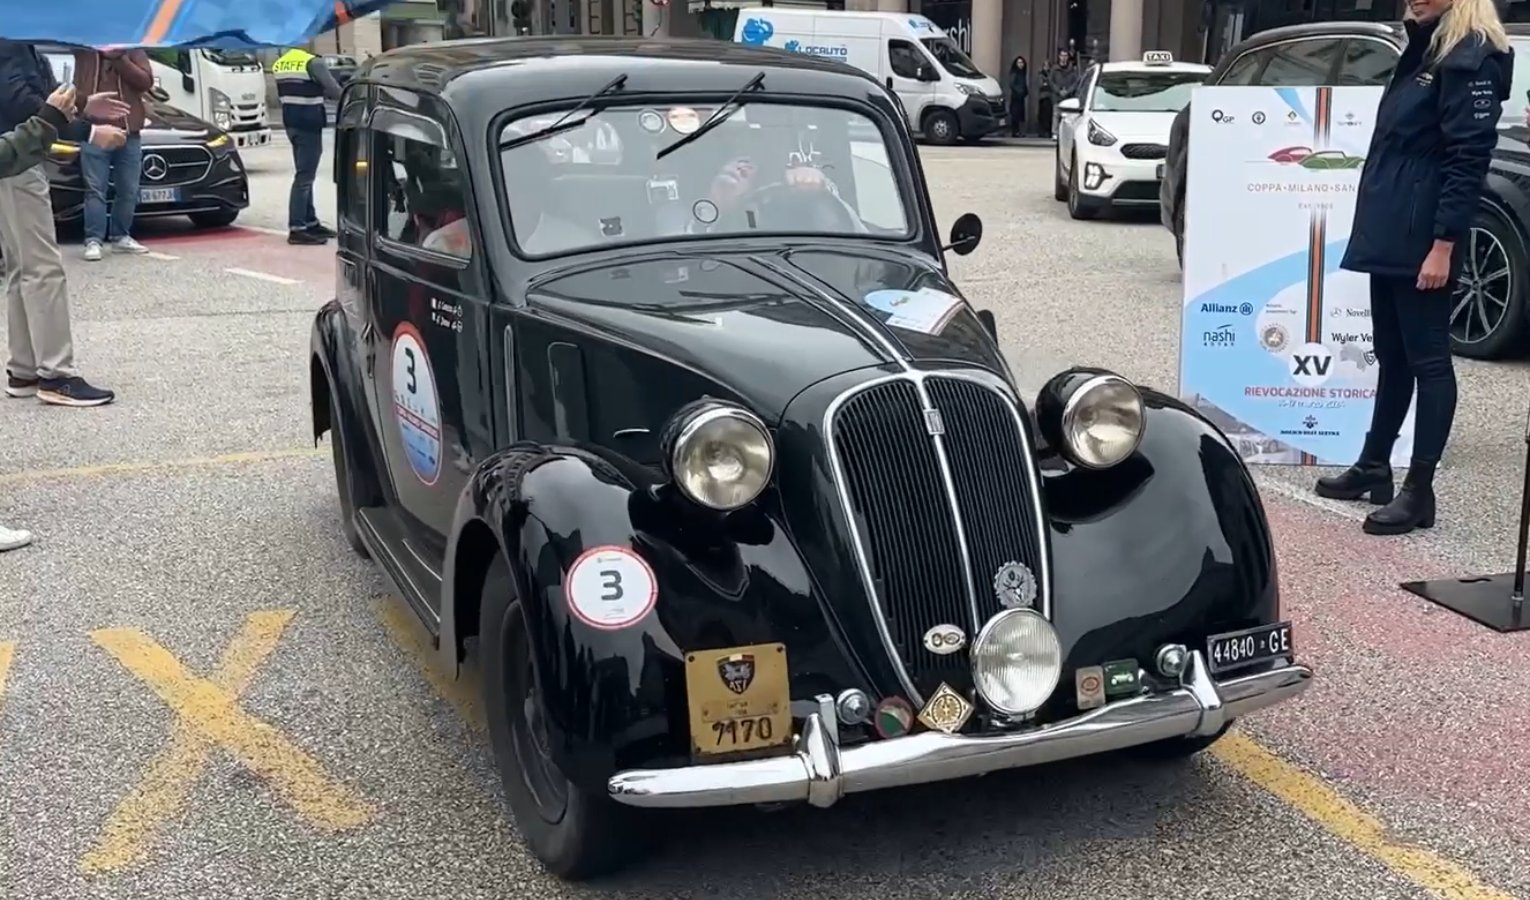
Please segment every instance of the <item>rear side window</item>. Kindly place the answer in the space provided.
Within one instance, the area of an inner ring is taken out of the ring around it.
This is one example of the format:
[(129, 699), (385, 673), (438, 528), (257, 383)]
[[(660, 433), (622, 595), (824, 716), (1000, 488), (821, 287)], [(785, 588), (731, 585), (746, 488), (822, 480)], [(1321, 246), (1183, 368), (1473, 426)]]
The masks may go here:
[(1274, 46), (1268, 63), (1259, 77), (1258, 84), (1269, 86), (1317, 86), (1331, 84), (1330, 75), (1338, 58), (1343, 41), (1337, 38), (1325, 38), (1289, 42)]
[(1337, 84), (1349, 86), (1381, 86), (1387, 83), (1399, 59), (1399, 54), (1391, 44), (1381, 41), (1362, 39), (1353, 39), (1347, 42), (1338, 76)]
[(1269, 54), (1267, 50), (1246, 53), (1241, 56), (1229, 66), (1217, 84), (1238, 86), (1254, 84), (1254, 79)]

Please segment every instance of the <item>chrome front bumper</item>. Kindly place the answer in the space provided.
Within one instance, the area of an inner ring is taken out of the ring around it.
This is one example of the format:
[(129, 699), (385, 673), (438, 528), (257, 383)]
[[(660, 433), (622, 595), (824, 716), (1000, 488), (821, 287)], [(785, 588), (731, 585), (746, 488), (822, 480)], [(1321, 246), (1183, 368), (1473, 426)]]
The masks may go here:
[(828, 808), (847, 794), (966, 777), (1097, 754), (1166, 739), (1214, 735), (1230, 720), (1290, 699), (1308, 687), (1313, 671), (1294, 663), (1266, 672), (1216, 682), (1209, 674), (1202, 653), (1196, 651), (1177, 689), (1116, 701), (1064, 721), (1024, 731), (972, 736), (928, 732), (840, 749), (832, 696), (818, 697), (819, 711), (806, 717), (793, 755), (766, 759), (667, 769), (631, 770), (615, 774), (608, 782), (609, 795), (616, 801), (636, 807), (678, 808), (800, 802)]

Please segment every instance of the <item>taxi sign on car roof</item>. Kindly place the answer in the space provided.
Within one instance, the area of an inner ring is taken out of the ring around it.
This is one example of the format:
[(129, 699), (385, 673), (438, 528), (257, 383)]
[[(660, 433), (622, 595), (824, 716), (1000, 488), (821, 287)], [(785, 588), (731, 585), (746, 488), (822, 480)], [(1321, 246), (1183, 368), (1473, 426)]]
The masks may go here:
[(1168, 65), (1173, 64), (1174, 60), (1171, 52), (1167, 51), (1147, 51), (1142, 58), (1145, 65)]

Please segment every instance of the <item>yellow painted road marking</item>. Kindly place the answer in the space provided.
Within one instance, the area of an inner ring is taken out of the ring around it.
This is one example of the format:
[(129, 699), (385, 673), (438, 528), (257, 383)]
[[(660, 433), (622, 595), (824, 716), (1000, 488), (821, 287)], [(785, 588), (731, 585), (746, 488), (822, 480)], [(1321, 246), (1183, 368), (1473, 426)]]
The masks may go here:
[(244, 711), (238, 699), (267, 657), (273, 652), (294, 613), (286, 610), (254, 612), (226, 649), (215, 674), (208, 680), (190, 675), (174, 656), (136, 629), (103, 629), (92, 633), (92, 639), (153, 690), (178, 715), (171, 735), (163, 751), (151, 762), (139, 784), (114, 810), (95, 846), (82, 858), (81, 868), (89, 874), (118, 870), (144, 858), (159, 829), (182, 811), (190, 792), (208, 766), (213, 748), (219, 745), (260, 776), (310, 823), (331, 831), (355, 827), (370, 821), (374, 811), (349, 788), (329, 779), (318, 762), (287, 740), (277, 729)]
[(8, 674), (14, 658), (15, 646), (15, 641), (0, 641), (0, 700), (3, 700), (7, 684)]
[(401, 598), (389, 596), (380, 604), (379, 615), (390, 637), (411, 659), (438, 695), (449, 704), (470, 727), (483, 734), (487, 728), (483, 708), (478, 694), (473, 688), (473, 680), (465, 677), (454, 678), (442, 672), (436, 663), (436, 653), (418, 618)]
[(32, 470), (0, 474), (0, 485), (85, 477), (97, 477), (120, 474), (132, 474), (216, 467), (291, 459), (327, 456), (330, 451), (322, 448), (297, 448), (280, 450), (243, 452), (210, 457), (170, 460), (112, 463), (53, 469)]
[(1286, 761), (1243, 734), (1235, 732), (1223, 737), (1211, 750), (1216, 758), (1319, 824), (1324, 829), (1369, 856), (1380, 861), (1406, 879), (1447, 900), (1515, 900), (1512, 895), (1489, 886), (1466, 869), (1426, 849), (1393, 841), (1381, 822), (1346, 799), (1321, 780)]

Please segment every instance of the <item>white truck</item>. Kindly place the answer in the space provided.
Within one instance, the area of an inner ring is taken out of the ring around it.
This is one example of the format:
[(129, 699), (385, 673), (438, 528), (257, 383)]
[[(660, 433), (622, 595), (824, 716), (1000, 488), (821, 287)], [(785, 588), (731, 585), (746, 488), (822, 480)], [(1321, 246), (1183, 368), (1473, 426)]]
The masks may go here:
[(158, 48), (146, 51), (151, 60), (156, 86), (163, 91), (165, 102), (206, 121), (226, 132), (240, 149), (262, 146), (272, 141), (267, 109), (267, 84), (261, 62), (251, 53), (230, 50)]
[(874, 76), (899, 98), (912, 128), (934, 144), (950, 144), (959, 139), (977, 140), (1006, 127), (1006, 104), (998, 81), (982, 73), (950, 37), (923, 15), (904, 13), (811, 10), (777, 7), (739, 9), (734, 39), (737, 43), (783, 49), (842, 61)]

